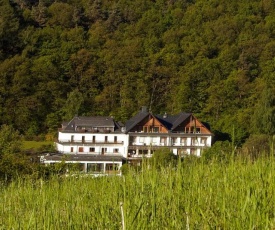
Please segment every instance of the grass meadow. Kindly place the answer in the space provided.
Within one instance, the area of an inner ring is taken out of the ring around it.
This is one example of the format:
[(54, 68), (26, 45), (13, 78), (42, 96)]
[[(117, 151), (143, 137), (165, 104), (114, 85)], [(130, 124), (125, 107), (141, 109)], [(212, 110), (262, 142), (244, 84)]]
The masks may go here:
[(11, 183), (0, 188), (0, 229), (51, 229), (55, 230), (72, 229), (201, 229), (275, 229), (275, 159), (271, 157), (262, 157), (253, 161), (242, 157), (224, 162), (212, 160), (207, 162), (202, 159), (188, 159), (183, 162), (178, 162), (177, 168), (164, 168), (156, 170), (153, 166), (149, 167), (144, 163), (142, 171), (138, 173), (130, 171), (124, 176), (108, 176), (95, 178), (89, 177), (55, 177), (45, 181), (19, 178)]
[(49, 145), (53, 146), (52, 145), (54, 144), (53, 141), (23, 141), (22, 144), (22, 150), (31, 150), (29, 149), (39, 150), (39, 149)]

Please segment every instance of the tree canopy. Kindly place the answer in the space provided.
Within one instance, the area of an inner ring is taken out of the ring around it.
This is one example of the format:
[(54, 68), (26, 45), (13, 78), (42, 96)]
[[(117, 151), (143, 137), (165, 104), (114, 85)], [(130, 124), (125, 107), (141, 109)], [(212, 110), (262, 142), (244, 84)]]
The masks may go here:
[(267, 0), (216, 1), (218, 0), (203, 1), (181, 0), (177, 1), (149, 0), (115, 1), (83, 0), (79, 1), (71, 0), (0, 0), (0, 124), (12, 125), (23, 134), (35, 135), (53, 130), (63, 119), (68, 119), (76, 113), (83, 115), (112, 115), (118, 120), (125, 121), (144, 105), (148, 106), (153, 113), (176, 113), (181, 111), (192, 112), (200, 119), (209, 123), (213, 130), (231, 134), (233, 123), (238, 134), (236, 137), (240, 143), (251, 134), (260, 133), (274, 135), (274, 96), (275, 16), (275, 6), (273, 1)]

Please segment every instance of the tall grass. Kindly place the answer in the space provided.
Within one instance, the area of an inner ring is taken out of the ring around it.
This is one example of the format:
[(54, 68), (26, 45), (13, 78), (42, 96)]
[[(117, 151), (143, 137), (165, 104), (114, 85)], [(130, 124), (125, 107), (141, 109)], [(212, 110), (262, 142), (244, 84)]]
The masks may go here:
[(142, 172), (137, 173), (133, 171), (124, 176), (110, 176), (96, 178), (86, 177), (70, 177), (64, 178), (56, 177), (46, 181), (38, 180), (38, 181), (18, 179), (7, 186), (1, 186), (0, 193), (0, 229), (122, 229), (123, 224), (126, 229), (270, 229), (275, 227), (275, 158), (263, 157), (254, 161), (244, 158), (231, 159), (231, 161), (222, 163), (218, 161), (205, 162), (201, 159), (178, 162), (177, 168), (164, 168), (157, 170), (154, 164), (149, 167), (145, 162)]

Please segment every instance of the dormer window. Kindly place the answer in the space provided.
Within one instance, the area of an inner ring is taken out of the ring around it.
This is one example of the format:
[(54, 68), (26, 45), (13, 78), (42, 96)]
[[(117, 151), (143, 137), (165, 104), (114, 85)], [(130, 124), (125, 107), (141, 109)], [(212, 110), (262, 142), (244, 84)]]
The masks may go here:
[(200, 127), (190, 126), (192, 127), (186, 127), (185, 129), (185, 133), (201, 133), (201, 131)]
[(152, 130), (153, 133), (158, 133), (159, 131), (159, 127), (153, 127)]

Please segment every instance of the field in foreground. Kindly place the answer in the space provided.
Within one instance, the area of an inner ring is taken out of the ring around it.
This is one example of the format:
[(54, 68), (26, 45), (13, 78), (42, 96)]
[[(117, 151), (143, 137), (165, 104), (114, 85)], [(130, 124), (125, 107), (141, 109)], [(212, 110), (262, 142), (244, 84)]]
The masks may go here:
[[(144, 167), (143, 172), (138, 173), (130, 172), (125, 176), (115, 176), (95, 178), (87, 177), (79, 177), (53, 178), (48, 181), (18, 180), (7, 186), (0, 186), (0, 229), (122, 229), (122, 221), (125, 225), (125, 229), (269, 229), (275, 228), (275, 158), (261, 158), (255, 161), (240, 159), (233, 160), (228, 163), (215, 162), (207, 163), (200, 160), (189, 160), (178, 165), (177, 169), (158, 169)], [(122, 217), (123, 212), (124, 222)]]

